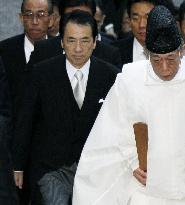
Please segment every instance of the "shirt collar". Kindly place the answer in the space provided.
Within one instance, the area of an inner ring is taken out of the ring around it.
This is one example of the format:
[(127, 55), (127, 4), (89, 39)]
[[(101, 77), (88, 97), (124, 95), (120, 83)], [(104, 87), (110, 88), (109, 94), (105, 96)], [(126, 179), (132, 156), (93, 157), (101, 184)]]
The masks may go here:
[(25, 52), (26, 62), (28, 63), (30, 58), (31, 52), (34, 51), (34, 46), (31, 42), (27, 37), (25, 34), (24, 43), (24, 48)]
[(102, 38), (100, 33), (98, 33), (97, 38), (97, 40), (101, 41)]
[(143, 47), (138, 41), (135, 37), (134, 39), (133, 46), (133, 61), (144, 60), (146, 60), (147, 59), (144, 53), (144, 51)]
[[(67, 72), (70, 82), (71, 82), (73, 77), (77, 70), (77, 68), (76, 68), (69, 62), (67, 58), (66, 59), (66, 68)], [(80, 70), (83, 74), (83, 80), (87, 81), (89, 73), (90, 63), (90, 58), (80, 69)]]

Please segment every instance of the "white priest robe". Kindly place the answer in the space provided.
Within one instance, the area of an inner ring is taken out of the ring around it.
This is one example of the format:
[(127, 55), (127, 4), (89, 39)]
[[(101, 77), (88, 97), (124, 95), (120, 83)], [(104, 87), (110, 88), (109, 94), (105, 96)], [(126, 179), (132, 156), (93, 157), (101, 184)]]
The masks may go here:
[[(114, 85), (109, 92), (106, 98), (85, 145), (80, 160), (75, 178), (73, 194), (73, 205), (185, 205), (185, 62), (183, 59), (179, 70), (175, 77), (170, 81), (163, 81), (156, 76), (149, 61), (145, 60), (125, 65), (122, 73), (118, 75)], [(133, 125), (137, 122), (145, 122), (148, 126), (148, 143), (147, 166), (147, 182), (145, 187), (133, 177), (133, 170), (139, 167)]]

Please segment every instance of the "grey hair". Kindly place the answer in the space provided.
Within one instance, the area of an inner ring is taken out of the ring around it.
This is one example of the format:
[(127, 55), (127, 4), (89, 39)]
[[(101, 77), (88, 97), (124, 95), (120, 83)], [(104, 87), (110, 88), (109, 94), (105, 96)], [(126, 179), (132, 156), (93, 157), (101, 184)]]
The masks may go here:
[[(48, 13), (51, 14), (53, 13), (53, 7), (52, 0), (46, 0), (48, 4)], [(23, 0), (21, 6), (21, 13), (25, 12), (24, 11), (24, 4), (25, 4), (27, 0)]]

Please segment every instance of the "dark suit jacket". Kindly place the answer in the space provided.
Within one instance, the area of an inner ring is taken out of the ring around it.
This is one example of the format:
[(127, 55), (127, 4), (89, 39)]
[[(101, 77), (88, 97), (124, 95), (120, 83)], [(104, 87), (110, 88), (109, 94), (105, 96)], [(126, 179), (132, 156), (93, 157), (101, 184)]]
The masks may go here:
[[(35, 46), (33, 54), (31, 57), (31, 62), (34, 63), (39, 62), (46, 59), (59, 55), (63, 52), (61, 45), (61, 40), (60, 36), (59, 36), (45, 40), (40, 41), (35, 43)], [(96, 47), (94, 51), (93, 52), (93, 56), (94, 56), (111, 64), (118, 67), (120, 69), (122, 68), (121, 57), (118, 49), (113, 46), (109, 45), (99, 41), (97, 41)]]
[[(21, 34), (5, 40), (1, 42), (0, 43), (0, 54), (2, 57), (5, 67), (5, 69), (9, 85), (10, 94), (11, 98), (13, 114), (12, 117), (12, 123), (14, 123), (14, 118), (15, 118), (14, 114), (14, 110), (17, 110), (16, 103), (19, 105), (19, 101), (15, 101), (20, 92), (21, 93), (25, 86), (26, 87), (29, 82), (27, 82), (25, 76), (27, 72), (28, 67), (32, 65), (30, 63), (26, 64), (26, 61), (24, 47), (24, 39), (25, 35)], [(29, 190), (27, 190), (28, 183), (27, 182), (27, 176), (25, 175), (24, 181), (24, 185), (22, 190), (17, 189), (21, 204), (28, 204), (29, 192)], [(12, 138), (8, 141), (10, 141), (10, 147), (12, 143)]]
[(64, 165), (70, 165), (79, 159), (82, 149), (99, 111), (101, 106), (99, 99), (104, 99), (107, 93), (114, 82), (118, 71), (115, 67), (111, 65), (93, 57), (91, 59), (89, 74), (84, 102), (80, 111), (74, 97), (70, 82), (65, 67), (65, 57), (60, 55), (37, 65), (31, 75), (32, 80), (27, 87), (24, 95), (19, 101), (19, 106), (17, 112), (14, 152), (14, 160), (15, 170), (24, 170), (24, 167), (28, 153), (31, 152), (31, 167), (39, 178), (46, 172), (53, 170), (55, 170)]
[(101, 32), (99, 33), (101, 37), (101, 42), (105, 43), (106, 44), (110, 44), (114, 42), (115, 40), (115, 38), (109, 35), (104, 32)]
[(4, 64), (7, 77), (10, 88), (10, 93), (13, 98), (14, 98), (19, 91), (20, 87), (22, 86), (21, 83), (23, 79), (22, 78), (23, 73), (26, 71), (30, 64), (31, 63), (26, 64), (26, 61), (24, 49), (24, 34), (22, 34), (5, 40), (0, 42), (0, 55), (2, 58)]
[(10, 110), (10, 99), (8, 93), (8, 84), (6, 79), (4, 70), (2, 62), (0, 57), (0, 204), (13, 205), (13, 204), (17, 205), (17, 198), (15, 192), (15, 188), (12, 169), (13, 169), (12, 162), (10, 156), (10, 152), (8, 144), (8, 141), (10, 137), (11, 133), (11, 128), (10, 121), (11, 123)]
[(126, 39), (118, 40), (112, 43), (112, 45), (118, 48), (119, 48), (121, 56), (122, 62), (123, 65), (128, 63), (133, 62), (133, 44), (134, 38), (135, 37), (131, 36), (127, 38)]

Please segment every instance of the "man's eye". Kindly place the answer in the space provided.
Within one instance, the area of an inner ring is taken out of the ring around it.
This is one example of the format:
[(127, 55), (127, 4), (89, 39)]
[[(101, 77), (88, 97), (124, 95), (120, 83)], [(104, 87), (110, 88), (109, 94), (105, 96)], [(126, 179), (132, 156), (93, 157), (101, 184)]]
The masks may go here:
[(36, 14), (40, 17), (45, 16), (45, 13), (43, 12), (39, 12)]
[(41, 11), (37, 13), (38, 17), (47, 17), (49, 15), (48, 12), (44, 11)]
[(88, 43), (90, 41), (88, 40), (82, 40), (82, 43)]
[(133, 16), (132, 15), (131, 20), (137, 21), (138, 20), (138, 16)]
[(75, 40), (73, 39), (68, 39), (68, 42), (71, 43), (75, 42)]
[(27, 16), (32, 16), (34, 14), (31, 12), (25, 12), (24, 15)]
[(159, 59), (152, 59), (156, 62), (159, 62), (161, 60)]

